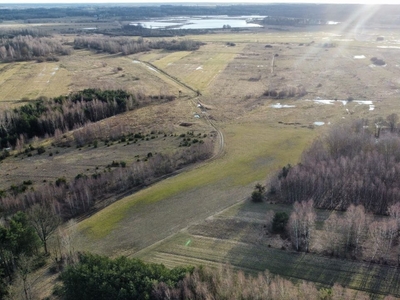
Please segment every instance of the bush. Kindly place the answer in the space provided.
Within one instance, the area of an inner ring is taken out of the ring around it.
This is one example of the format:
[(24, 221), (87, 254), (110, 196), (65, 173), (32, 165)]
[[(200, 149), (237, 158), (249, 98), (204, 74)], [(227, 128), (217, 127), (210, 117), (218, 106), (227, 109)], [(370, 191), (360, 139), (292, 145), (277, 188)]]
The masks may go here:
[(67, 182), (65, 177), (61, 177), (57, 179), (55, 183), (57, 187), (61, 186), (62, 185), (66, 185)]
[(252, 193), (251, 198), (252, 201), (255, 202), (262, 202), (264, 198), (265, 188), (265, 187), (260, 184), (256, 184), (255, 189)]
[(262, 202), (263, 200), (263, 194), (258, 191), (253, 191), (251, 196), (251, 200), (254, 202)]
[(41, 146), (37, 148), (37, 151), (38, 155), (42, 154), (46, 151), (45, 150), (44, 146)]
[(283, 212), (277, 212), (274, 217), (272, 223), (272, 231), (275, 233), (282, 233), (284, 232), (289, 219), (289, 215), (287, 213)]

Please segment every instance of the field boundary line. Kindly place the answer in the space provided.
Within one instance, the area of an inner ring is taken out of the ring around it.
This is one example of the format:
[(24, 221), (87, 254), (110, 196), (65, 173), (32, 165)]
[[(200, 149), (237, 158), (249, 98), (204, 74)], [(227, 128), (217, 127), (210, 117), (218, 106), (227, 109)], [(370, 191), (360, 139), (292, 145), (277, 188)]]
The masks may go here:
[[(217, 149), (209, 159), (192, 164), (190, 164), (180, 169), (174, 171), (170, 173), (156, 178), (148, 182), (132, 188), (128, 190), (108, 197), (98, 202), (98, 208), (95, 207), (91, 210), (80, 216), (75, 219), (78, 223), (90, 217), (108, 206), (145, 188), (148, 188), (157, 183), (169, 178), (194, 169), (204, 166), (209, 163), (222, 156), (224, 152), (225, 146), (224, 136), (222, 132), (210, 119), (207, 114), (204, 114), (204, 118), (209, 125), (217, 132), (217, 140), (216, 138), (218, 144)], [(158, 68), (150, 63), (138, 60), (145, 65), (150, 66), (154, 68), (175, 82), (192, 91), (198, 94), (195, 90), (186, 84), (180, 81), (166, 72)], [(197, 104), (195, 101), (196, 96), (188, 98), (196, 108)]]

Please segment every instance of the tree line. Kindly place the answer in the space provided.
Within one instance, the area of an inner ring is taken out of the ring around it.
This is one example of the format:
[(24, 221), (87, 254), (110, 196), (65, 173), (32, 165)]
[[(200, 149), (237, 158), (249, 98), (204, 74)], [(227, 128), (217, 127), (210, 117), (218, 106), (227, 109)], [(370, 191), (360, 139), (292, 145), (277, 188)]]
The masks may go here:
[(314, 142), (310, 148), (304, 152), (300, 163), (294, 166), (287, 165), (271, 179), (267, 193), (267, 197), (283, 203), (292, 203), (305, 201), (309, 199), (313, 199), (315, 207), (320, 208), (338, 210), (344, 210), (351, 204), (357, 205), (362, 204), (368, 212), (385, 215), (391, 205), (397, 203), (400, 196), (400, 137), (397, 131), (397, 115), (391, 115), (387, 119), (369, 123), (367, 120), (360, 120), (353, 123), (334, 126), (327, 134)]
[[(142, 20), (145, 18), (157, 18), (175, 16), (216, 16), (220, 15), (239, 16), (254, 15), (297, 18), (314, 18), (318, 19), (343, 21), (350, 16), (354, 15), (356, 11), (360, 9), (360, 5), (348, 4), (334, 5), (336, 4), (323, 4), (319, 5), (307, 4), (292, 4), (291, 3), (272, 5), (265, 4), (253, 5), (249, 4), (235, 5), (215, 5), (213, 6), (201, 5), (194, 6), (190, 5), (172, 5), (132, 6), (126, 5), (100, 6), (102, 5), (61, 7), (47, 6), (46, 9), (27, 7), (15, 9), (9, 8), (0, 9), (1, 20), (25, 20), (28, 22), (32, 19), (40, 19), (74, 17), (83, 17), (90, 18), (94, 21), (103, 21), (109, 19), (114, 20), (116, 16), (121, 20), (131, 21), (136, 20)], [(394, 17), (399, 14), (399, 9), (397, 5), (386, 5), (378, 8), (375, 13), (377, 19), (384, 20), (386, 15), (387, 20), (394, 22)]]
[[(286, 279), (273, 275), (266, 271), (257, 275), (247, 275), (242, 271), (236, 271), (230, 266), (221, 266), (217, 268), (203, 267), (176, 267), (170, 270), (159, 264), (146, 264), (139, 260), (122, 257), (115, 259), (89, 254), (81, 254), (79, 262), (67, 268), (60, 276), (63, 285), (56, 288), (55, 293), (65, 299), (140, 299), (163, 300), (167, 299), (174, 300), (196, 299), (201, 300), (239, 299), (248, 300), (252, 299), (273, 300), (283, 299), (320, 300), (371, 299), (367, 293), (346, 289), (337, 284), (329, 288), (317, 288), (315, 284), (303, 281), (296, 284)], [(384, 300), (390, 300), (395, 298), (388, 296)]]
[(106, 52), (111, 54), (120, 53), (127, 55), (151, 50), (152, 49), (162, 49), (174, 51), (193, 51), (198, 49), (203, 43), (187, 39), (181, 40), (173, 40), (169, 41), (165, 40), (150, 40), (140, 37), (136, 39), (124, 37), (113, 37), (98, 35), (94, 36), (81, 36), (74, 39), (74, 49), (88, 49)]
[(398, 265), (398, 250), (400, 223), (400, 203), (398, 202), (390, 206), (387, 212), (388, 217), (379, 217), (367, 212), (363, 205), (350, 205), (345, 212), (340, 212), (334, 211), (323, 221), (319, 220), (318, 229), (317, 226), (317, 213), (314, 208), (313, 200), (295, 202), (290, 216), (284, 212), (274, 213), (270, 210), (267, 215), (267, 228), (271, 233), (280, 234), (282, 237), (290, 239), (293, 249), (297, 251), (312, 252), (337, 257), (350, 259), (358, 259), (371, 262), (395, 265)]
[(0, 113), (0, 147), (15, 147), (18, 143), (21, 144), (25, 140), (35, 137), (53, 136), (57, 130), (63, 132), (81, 127), (85, 124), (90, 122), (94, 122), (137, 108), (140, 104), (133, 95), (122, 90), (110, 90), (86, 89), (79, 92), (74, 92), (67, 96), (60, 96), (49, 100), (41, 98), (33, 102), (11, 110), (5, 110)]
[(0, 58), (3, 62), (20, 61), (25, 61), (38, 59), (57, 60), (55, 56), (62, 55), (70, 55), (72, 51), (71, 47), (66, 47), (62, 45), (59, 41), (53, 38), (47, 37), (34, 37), (30, 35), (20, 35), (10, 38), (4, 37), (0, 39)]
[(61, 178), (54, 183), (50, 183), (37, 187), (36, 190), (27, 190), (21, 193), (12, 193), (0, 194), (0, 211), (4, 215), (9, 215), (18, 211), (24, 211), (36, 204), (51, 206), (55, 213), (65, 220), (81, 215), (86, 212), (90, 211), (97, 203), (113, 195), (124, 193), (134, 188), (138, 188), (150, 182), (156, 178), (169, 174), (189, 164), (204, 160), (212, 156), (213, 150), (212, 141), (208, 140), (202, 143), (197, 143), (189, 147), (182, 147), (170, 154), (157, 154), (151, 155), (147, 161), (137, 161), (131, 164), (127, 164), (118, 168), (110, 169), (106, 172), (97, 172), (89, 176), (83, 174), (79, 175), (68, 183), (65, 178)]
[[(46, 257), (49, 253), (48, 248), (48, 241), (60, 224), (60, 218), (52, 211), (50, 207), (37, 204), (33, 206), (25, 213), (20, 211), (9, 217), (5, 218), (0, 226), (0, 300), (9, 295), (9, 285), (13, 283), (20, 286), (23, 294), (22, 299), (31, 299), (31, 283), (28, 277), (31, 272), (43, 266), (46, 262)], [(43, 247), (44, 252), (39, 248)]]

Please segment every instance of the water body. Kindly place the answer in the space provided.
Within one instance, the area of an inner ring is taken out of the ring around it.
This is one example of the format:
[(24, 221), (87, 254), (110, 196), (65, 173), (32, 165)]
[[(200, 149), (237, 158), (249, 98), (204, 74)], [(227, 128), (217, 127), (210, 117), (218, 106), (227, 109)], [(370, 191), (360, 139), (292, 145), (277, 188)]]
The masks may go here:
[(270, 105), (270, 107), (275, 108), (292, 108), (296, 106), (294, 105), (282, 105), (281, 103), (277, 103), (277, 104)]
[(168, 18), (158, 19), (149, 21), (133, 22), (129, 25), (140, 25), (146, 28), (161, 29), (169, 28), (170, 29), (222, 29), (224, 25), (228, 25), (232, 28), (249, 28), (264, 27), (258, 24), (253, 23), (249, 23), (254, 20), (261, 20), (266, 16), (247, 16), (235, 17), (221, 16), (209, 17), (206, 16), (202, 17), (192, 17)]

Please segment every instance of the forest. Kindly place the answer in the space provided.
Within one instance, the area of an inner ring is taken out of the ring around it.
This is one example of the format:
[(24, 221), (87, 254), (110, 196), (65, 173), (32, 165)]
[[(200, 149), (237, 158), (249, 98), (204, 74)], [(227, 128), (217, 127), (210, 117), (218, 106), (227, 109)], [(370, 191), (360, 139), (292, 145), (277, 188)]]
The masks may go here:
[(73, 50), (69, 47), (63, 46), (59, 41), (50, 37), (34, 37), (30, 35), (19, 35), (11, 38), (6, 38), (4, 37), (0, 39), (0, 59), (4, 62), (37, 60), (41, 61), (48, 60), (57, 60), (57, 55), (70, 55)]
[(350, 124), (339, 125), (332, 128), (329, 133), (315, 141), (311, 147), (304, 152), (300, 164), (284, 167), (269, 183), (268, 197), (284, 203), (291, 203), (305, 201), (312, 199), (316, 208), (335, 210), (344, 210), (350, 205), (363, 205), (368, 212), (384, 215), (388, 215), (388, 208), (399, 200), (400, 192), (399, 180), (400, 172), (400, 138), (397, 128), (397, 115), (393, 114), (378, 123), (365, 120), (360, 120)]
[(163, 49), (171, 51), (193, 51), (198, 49), (203, 43), (187, 39), (185, 40), (171, 40), (173, 41), (160, 40), (156, 41), (152, 40), (146, 40), (140, 37), (136, 40), (130, 38), (124, 37), (93, 36), (92, 36), (84, 36), (75, 38), (74, 43), (74, 49), (90, 49), (109, 53), (113, 54), (121, 52), (124, 55), (128, 55), (140, 52), (148, 51), (152, 49)]
[[(57, 130), (63, 132), (79, 128), (90, 122), (94, 122), (149, 104), (145, 99), (138, 99), (133, 95), (121, 90), (112, 90), (86, 89), (81, 91), (72, 93), (67, 96), (60, 96), (49, 100), (43, 97), (35, 101), (17, 108), (2, 111), (0, 117), (0, 146), (4, 148), (18, 146), (22, 149), (25, 140), (37, 137), (53, 136)], [(170, 101), (174, 98), (168, 98)]]

